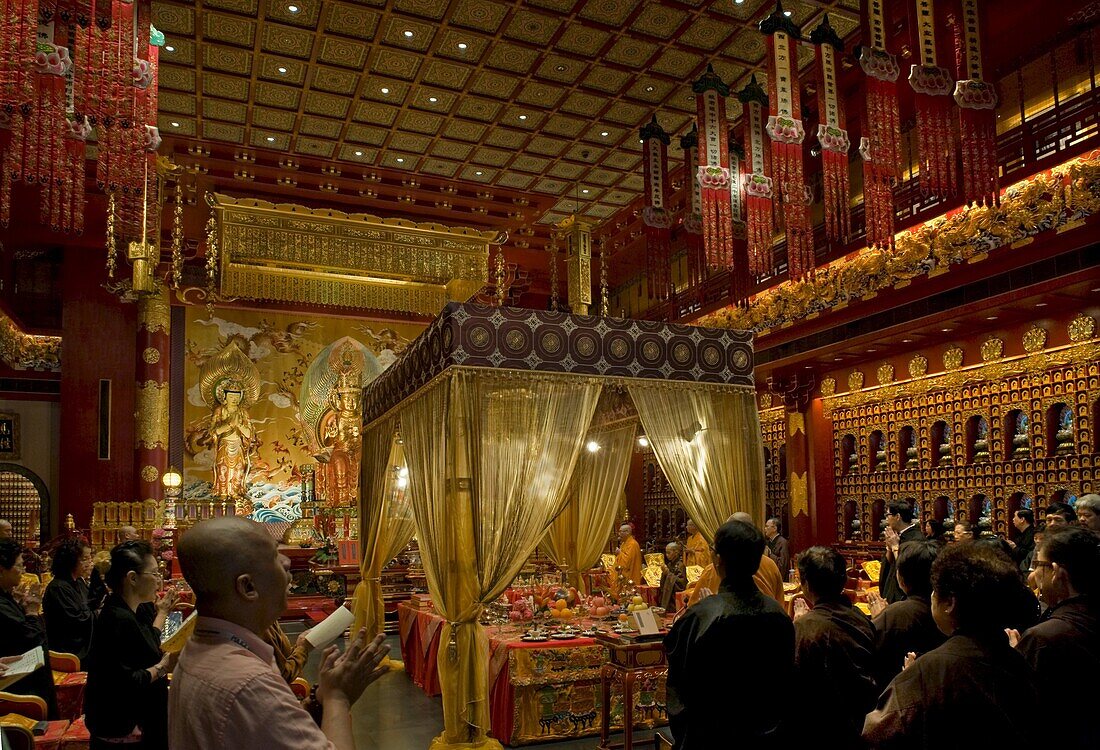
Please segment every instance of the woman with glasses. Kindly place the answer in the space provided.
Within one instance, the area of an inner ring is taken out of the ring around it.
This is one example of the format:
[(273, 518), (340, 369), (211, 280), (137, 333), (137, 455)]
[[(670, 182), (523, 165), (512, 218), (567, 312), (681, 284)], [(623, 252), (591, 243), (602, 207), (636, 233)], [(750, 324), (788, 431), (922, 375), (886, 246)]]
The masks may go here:
[(83, 538), (71, 537), (62, 541), (53, 552), (51, 567), (53, 578), (46, 588), (42, 601), (42, 605), (50, 650), (74, 654), (83, 663), (87, 656), (93, 629), (94, 615), (89, 596), (89, 580), (92, 569), (92, 549)]
[(112, 549), (106, 583), (111, 591), (98, 617), (86, 665), (88, 676), (85, 698), (85, 722), (91, 736), (90, 750), (108, 750), (122, 744), (137, 750), (167, 750), (167, 676), (175, 661), (175, 655), (162, 655), (160, 647), (160, 628), (177, 598), (172, 590), (158, 597), (162, 581), (151, 546), (145, 540), (126, 541)]

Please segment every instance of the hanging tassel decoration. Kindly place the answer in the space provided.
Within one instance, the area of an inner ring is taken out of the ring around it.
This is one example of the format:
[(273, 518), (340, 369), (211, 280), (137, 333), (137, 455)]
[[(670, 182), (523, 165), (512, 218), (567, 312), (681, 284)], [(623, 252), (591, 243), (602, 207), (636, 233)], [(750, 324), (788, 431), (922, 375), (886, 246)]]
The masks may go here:
[(818, 125), (817, 137), (821, 147), (823, 168), (824, 206), (826, 235), (831, 240), (846, 244), (850, 231), (850, 186), (848, 153), (850, 146), (842, 101), (838, 91), (836, 55), (843, 53), (843, 42), (829, 23), (829, 17), (826, 13), (821, 24), (811, 32), (810, 41), (817, 46), (817, 60), (820, 76), (818, 87), (819, 114), (822, 120)]
[(803, 142), (805, 135), (798, 92), (795, 46), (801, 35), (800, 29), (783, 11), (781, 2), (777, 2), (776, 10), (760, 23), (760, 31), (767, 36), (770, 115), (765, 128), (772, 141), (772, 161), (773, 175), (782, 203), (782, 213), (786, 234), (790, 278), (797, 281), (812, 273), (815, 265), (812, 229), (809, 222), (808, 202), (803, 167)]
[(770, 176), (770, 151), (767, 147), (764, 114), (768, 107), (768, 96), (758, 82), (754, 73), (747, 85), (737, 94), (739, 101), (743, 104), (744, 118), (743, 142), (745, 155), (745, 199), (749, 270), (751, 275), (758, 277), (770, 274), (773, 270), (772, 249), (774, 230), (773, 182)]
[(968, 204), (999, 205), (998, 167), (996, 157), (996, 128), (995, 111), (998, 101), (994, 86), (983, 79), (980, 39), (980, 26), (977, 0), (962, 0), (961, 52), (965, 59), (965, 79), (956, 81), (953, 97), (960, 109), (959, 117), (964, 201)]
[(655, 115), (650, 122), (640, 129), (644, 161), (645, 199), (642, 214), (646, 243), (646, 273), (650, 300), (664, 300), (669, 297), (671, 290), (670, 259), (671, 216), (666, 207), (666, 199), (669, 194), (667, 180), (667, 148), (671, 141), (670, 136), (660, 127)]
[(701, 185), (697, 178), (699, 157), (698, 152), (698, 125), (693, 125), (692, 129), (679, 139), (679, 145), (684, 153), (684, 168), (685, 180), (690, 189), (690, 204), (682, 223), (685, 234), (685, 245), (689, 285), (692, 288), (698, 287), (706, 278), (706, 267), (703, 234)]
[(952, 122), (951, 75), (948, 70), (937, 65), (936, 50), (934, 0), (916, 0), (916, 25), (921, 64), (912, 64), (909, 79), (910, 85), (914, 91), (917, 116), (920, 185), (923, 194), (943, 198), (952, 194), (957, 177), (955, 168), (954, 137)]
[(886, 50), (885, 19), (881, 0), (868, 0), (866, 11), (869, 17), (870, 45), (861, 48), (859, 58), (860, 65), (866, 77), (866, 120), (859, 150), (863, 163), (866, 240), (868, 246), (883, 249), (893, 248), (895, 212), (893, 190), (900, 176), (900, 127), (897, 85), (900, 69), (895, 57)]
[(728, 167), (727, 124), (724, 99), (730, 93), (728, 88), (709, 64), (707, 70), (693, 85), (693, 91), (696, 95), (699, 133), (699, 164), (696, 175), (701, 191), (703, 233), (706, 264), (712, 270), (729, 270), (733, 261), (733, 244), (729, 192), (730, 172)]

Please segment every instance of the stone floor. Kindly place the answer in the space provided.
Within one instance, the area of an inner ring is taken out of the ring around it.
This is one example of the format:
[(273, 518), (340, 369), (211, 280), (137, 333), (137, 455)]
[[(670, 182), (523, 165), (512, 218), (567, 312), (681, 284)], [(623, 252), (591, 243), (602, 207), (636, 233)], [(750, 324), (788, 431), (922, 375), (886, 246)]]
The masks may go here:
[[(358, 750), (427, 750), (431, 742), (442, 730), (442, 710), (440, 697), (427, 697), (404, 672), (393, 672), (383, 677), (370, 686), (352, 709), (353, 725)], [(594, 750), (598, 744), (598, 736), (576, 740), (538, 744), (531, 747), (549, 750)], [(650, 731), (637, 731), (634, 736), (639, 749), (652, 747)], [(307, 663), (305, 671), (308, 679), (316, 681), (318, 655), (315, 651)], [(387, 639), (391, 646), (391, 654), (399, 658), (400, 653), (396, 635)], [(286, 630), (293, 640), (298, 629), (288, 626)], [(614, 739), (621, 740), (621, 734)]]

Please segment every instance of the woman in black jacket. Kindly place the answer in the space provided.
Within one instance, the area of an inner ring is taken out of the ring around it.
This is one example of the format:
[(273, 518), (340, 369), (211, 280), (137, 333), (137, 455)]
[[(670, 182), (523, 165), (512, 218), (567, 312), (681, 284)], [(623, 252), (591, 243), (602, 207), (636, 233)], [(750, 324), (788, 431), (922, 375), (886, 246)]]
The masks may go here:
[[(133, 750), (167, 750), (167, 675), (175, 661), (175, 655), (162, 654), (160, 648), (160, 629), (176, 598), (174, 590), (158, 598), (161, 580), (156, 560), (149, 543), (139, 540), (121, 543), (111, 551), (111, 565), (105, 580), (111, 591), (98, 617), (86, 665), (88, 676), (84, 702), (85, 722), (91, 736), (90, 750), (117, 750), (120, 741)], [(155, 608), (146, 604), (155, 601)]]
[(43, 610), (50, 650), (74, 654), (83, 662), (87, 655), (91, 639), (94, 620), (94, 613), (89, 603), (89, 586), (88, 581), (92, 568), (92, 549), (81, 537), (70, 537), (61, 542), (54, 550), (51, 565), (52, 579), (46, 588), (42, 601)]

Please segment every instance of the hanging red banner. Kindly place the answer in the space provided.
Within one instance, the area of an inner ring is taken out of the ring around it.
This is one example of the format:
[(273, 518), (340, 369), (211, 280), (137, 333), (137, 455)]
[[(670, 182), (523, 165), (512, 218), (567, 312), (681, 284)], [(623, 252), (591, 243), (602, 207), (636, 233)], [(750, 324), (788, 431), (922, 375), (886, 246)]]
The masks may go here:
[(866, 78), (866, 120), (859, 150), (863, 163), (863, 191), (867, 245), (883, 249), (894, 247), (894, 206), (893, 189), (900, 176), (900, 132), (897, 85), (900, 69), (895, 57), (887, 51), (883, 0), (868, 0), (866, 6), (869, 21), (870, 43), (860, 49), (859, 61)]
[(684, 154), (684, 177), (686, 186), (690, 191), (690, 200), (682, 224), (685, 234), (685, 244), (689, 287), (697, 287), (705, 280), (706, 269), (702, 222), (702, 206), (701, 185), (697, 178), (698, 164), (698, 132), (697, 125), (693, 125), (692, 130), (680, 138), (679, 145)]
[(963, 69), (966, 79), (956, 81), (953, 97), (960, 109), (959, 115), (963, 186), (963, 197), (967, 204), (999, 205), (998, 167), (996, 157), (996, 127), (995, 110), (998, 100), (994, 86), (983, 79), (978, 0), (961, 0), (961, 21), (957, 22), (960, 46), (959, 53), (964, 59)]
[(809, 198), (804, 179), (803, 154), (804, 127), (801, 118), (800, 94), (797, 83), (796, 45), (801, 36), (800, 28), (783, 12), (781, 3), (777, 3), (776, 10), (760, 23), (760, 29), (767, 37), (768, 76), (770, 112), (766, 128), (772, 142), (772, 174), (781, 200), (783, 221), (786, 233), (789, 275), (794, 280), (801, 280), (813, 271), (815, 264), (812, 229), (809, 220)]
[(671, 216), (666, 207), (666, 197), (669, 193), (667, 182), (667, 148), (671, 140), (669, 136), (661, 127), (655, 117), (639, 131), (642, 143), (645, 186), (644, 204), (642, 216), (646, 240), (646, 265), (647, 285), (650, 299), (662, 300), (667, 299), (671, 291), (670, 260), (670, 246)]
[(696, 175), (701, 191), (703, 234), (707, 267), (718, 270), (730, 269), (733, 261), (733, 244), (729, 192), (730, 173), (728, 162), (727, 131), (728, 127), (725, 109), (725, 98), (729, 93), (728, 88), (709, 65), (707, 71), (693, 85), (693, 91), (696, 95), (699, 133), (699, 164)]
[(744, 123), (743, 139), (745, 156), (745, 202), (749, 268), (752, 275), (761, 277), (773, 271), (772, 248), (774, 229), (773, 214), (774, 208), (772, 199), (773, 183), (770, 177), (770, 151), (767, 146), (764, 114), (768, 106), (768, 97), (753, 74), (749, 82), (737, 95), (743, 105)]
[(733, 264), (730, 274), (730, 295), (736, 305), (746, 305), (753, 281), (753, 275), (750, 267), (747, 242), (747, 229), (743, 216), (743, 192), (744, 178), (742, 165), (745, 161), (744, 152), (731, 131), (728, 135), (730, 174), (730, 197), (733, 243)]
[(915, 93), (914, 99), (917, 113), (917, 122), (920, 184), (923, 194), (944, 198), (953, 192), (956, 179), (951, 89), (952, 76), (948, 70), (937, 65), (935, 26), (935, 10), (933, 0), (916, 0), (916, 28), (920, 62), (911, 66), (909, 82)]
[(810, 40), (817, 46), (817, 63), (820, 74), (818, 83), (819, 123), (816, 131), (822, 154), (825, 225), (827, 238), (846, 244), (850, 231), (850, 185), (848, 153), (850, 144), (844, 113), (843, 102), (838, 90), (837, 56), (843, 53), (843, 42), (829, 23), (829, 17), (826, 13), (821, 24), (811, 32)]

